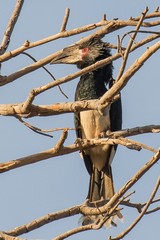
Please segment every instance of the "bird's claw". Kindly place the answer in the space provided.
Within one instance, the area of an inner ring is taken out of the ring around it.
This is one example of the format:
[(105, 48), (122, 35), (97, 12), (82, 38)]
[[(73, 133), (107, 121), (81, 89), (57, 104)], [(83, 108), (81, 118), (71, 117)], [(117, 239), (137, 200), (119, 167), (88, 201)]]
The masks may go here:
[(77, 138), (74, 143), (80, 148), (80, 152), (82, 152), (83, 148), (83, 139), (79, 138)]
[(98, 137), (99, 138), (107, 138), (110, 132), (110, 130), (106, 131), (104, 131), (99, 134)]

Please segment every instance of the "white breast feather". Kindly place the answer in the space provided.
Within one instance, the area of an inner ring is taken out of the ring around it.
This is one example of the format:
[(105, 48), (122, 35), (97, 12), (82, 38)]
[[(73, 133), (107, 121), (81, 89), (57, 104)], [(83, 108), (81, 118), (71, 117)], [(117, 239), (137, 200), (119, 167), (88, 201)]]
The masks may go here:
[[(82, 138), (89, 139), (98, 137), (100, 133), (110, 130), (110, 123), (109, 110), (107, 107), (104, 112), (104, 115), (100, 115), (100, 113), (96, 110), (94, 110), (84, 111), (80, 113), (81, 126), (82, 134)], [(110, 154), (110, 149), (109, 151), (110, 145), (105, 144), (107, 145), (99, 146), (97, 146), (86, 151), (86, 154), (89, 154), (92, 161), (95, 166), (98, 170), (101, 170), (104, 166), (106, 164), (106, 160), (108, 160), (111, 165), (112, 160), (114, 156), (115, 152), (112, 151), (112, 154)], [(111, 156), (106, 156), (109, 154)], [(111, 157), (110, 158), (110, 159), (107, 158)]]

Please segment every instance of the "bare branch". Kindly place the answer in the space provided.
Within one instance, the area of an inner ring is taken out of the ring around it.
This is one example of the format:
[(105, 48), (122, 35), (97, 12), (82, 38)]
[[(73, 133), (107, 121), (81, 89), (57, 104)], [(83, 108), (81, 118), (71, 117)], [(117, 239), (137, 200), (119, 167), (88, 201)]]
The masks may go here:
[[(57, 80), (56, 79), (53, 75), (46, 67), (42, 66), (43, 69), (51, 76), (53, 80)], [(25, 52), (21, 53), (29, 57), (35, 62), (37, 62), (37, 61), (34, 57), (29, 54)], [(59, 85), (58, 86), (58, 87), (61, 93), (68, 99), (67, 95), (65, 94)]]
[(158, 152), (157, 151), (157, 150), (144, 144), (134, 140), (124, 138), (120, 137), (121, 138), (117, 138), (123, 142), (125, 142), (127, 147), (130, 149), (136, 150), (139, 151), (143, 148), (147, 150), (152, 151), (154, 153)]
[(64, 128), (59, 128), (45, 129), (41, 129), (30, 124), (24, 121), (21, 117), (17, 116), (16, 117), (17, 119), (27, 127), (33, 131), (39, 134), (41, 134), (45, 136), (53, 138), (52, 137), (54, 136), (47, 134), (46, 133), (58, 131), (62, 131), (63, 129), (63, 131), (67, 130), (67, 131), (71, 130), (75, 130), (75, 128), (69, 128), (65, 127), (67, 128), (62, 127)]
[(53, 138), (53, 136), (45, 133), (43, 133), (48, 131), (44, 130), (43, 130), (34, 126), (31, 125), (23, 120), (22, 119), (21, 117), (17, 116), (15, 116), (17, 119), (27, 127), (33, 131), (39, 134), (49, 137)]
[[(122, 56), (118, 55), (105, 59), (97, 63), (101, 63), (98, 66), (96, 63), (88, 67), (66, 77), (61, 78), (55, 81), (36, 89), (37, 94), (38, 94), (52, 88), (52, 87), (65, 83), (82, 75), (92, 70), (103, 66), (110, 62), (111, 61), (120, 57)], [(2, 86), (14, 81), (19, 78), (45, 65), (46, 64), (50, 63), (53, 58), (59, 55), (62, 51), (61, 49), (60, 51), (59, 51), (44, 58), (24, 68), (23, 68), (16, 72), (8, 76), (3, 77), (3, 79), (1, 79), (0, 86)]]
[[(137, 209), (138, 212), (141, 213), (143, 208), (147, 203), (146, 202), (144, 203), (134, 203), (129, 201), (131, 200), (125, 200), (127, 201), (122, 201), (121, 204), (122, 205), (129, 207), (131, 207)], [(158, 207), (156, 208), (155, 208), (151, 210), (146, 212), (145, 214), (149, 214), (156, 211), (160, 210), (160, 208)], [(157, 202), (160, 202), (160, 198), (158, 198), (154, 200), (150, 203), (153, 204)]]
[(157, 207), (151, 210), (149, 210), (145, 213), (146, 215), (151, 214), (155, 212), (160, 210), (160, 207)]
[[(99, 30), (94, 34), (90, 36), (90, 38), (94, 36), (95, 35), (102, 35), (107, 34), (114, 31), (124, 27), (131, 26), (137, 26), (137, 22), (139, 21), (140, 17), (136, 17), (125, 21), (119, 20), (109, 20), (111, 21), (104, 20), (97, 23), (90, 24), (85, 26), (67, 31), (65, 31), (58, 33), (54, 35), (38, 41), (34, 42), (29, 42), (28, 40), (20, 47), (19, 48), (7, 53), (0, 56), (0, 62), (6, 61), (7, 60), (13, 57), (18, 55), (27, 49), (33, 48), (57, 39), (71, 36), (85, 32), (90, 31), (97, 28), (98, 27), (107, 25), (106, 26), (106, 27), (101, 30)], [(143, 27), (151, 27), (156, 26), (160, 24), (160, 21), (157, 21), (153, 22), (147, 22), (142, 24)], [(145, 18), (146, 19), (158, 17), (160, 16), (160, 13), (158, 12), (153, 12), (153, 13), (146, 15)]]
[(22, 239), (10, 236), (9, 235), (5, 233), (0, 231), (0, 240), (22, 240)]
[[(66, 30), (70, 11), (67, 7), (61, 27), (60, 32), (50, 37), (33, 42), (27, 41), (20, 47), (8, 53), (4, 53), (8, 46), (11, 35), (24, 1), (17, 0), (18, 7), (13, 12), (0, 48), (1, 55), (0, 58), (1, 62), (6, 61), (22, 53), (31, 57), (34, 63), (27, 66), (8, 76), (0, 76), (0, 86), (10, 83), (25, 75), (42, 67), (49, 73), (53, 81), (44, 85), (31, 90), (28, 96), (24, 102), (15, 104), (0, 104), (0, 115), (7, 116), (13, 116), (26, 126), (38, 133), (49, 136), (47, 132), (63, 130), (60, 138), (54, 147), (42, 152), (7, 162), (0, 163), (0, 173), (15, 169), (27, 165), (51, 158), (83, 150), (97, 146), (106, 144), (115, 145), (119, 144), (128, 148), (139, 151), (143, 148), (156, 153), (144, 166), (140, 168), (130, 180), (109, 200), (80, 205), (54, 213), (48, 214), (25, 225), (16, 228), (7, 232), (0, 232), (0, 239), (5, 240), (20, 240), (13, 237), (36, 229), (50, 222), (77, 214), (81, 213), (85, 215), (99, 215), (103, 216), (94, 223), (84, 226), (78, 227), (58, 236), (53, 240), (60, 240), (82, 231), (101, 228), (104, 223), (119, 210), (118, 206), (121, 204), (131, 207), (136, 208), (140, 213), (136, 220), (123, 232), (114, 239), (119, 239), (128, 234), (143, 216), (160, 210), (159, 206), (147, 211), (148, 207), (155, 202), (159, 202), (159, 199), (153, 200), (160, 183), (160, 177), (148, 201), (142, 204), (133, 203), (129, 201), (124, 201), (125, 197), (124, 195), (146, 172), (150, 170), (155, 163), (160, 159), (160, 149), (158, 150), (139, 142), (125, 137), (130, 136), (147, 133), (160, 133), (160, 125), (152, 125), (133, 128), (129, 129), (125, 129), (115, 132), (107, 132), (104, 139), (104, 134), (97, 139), (78, 139), (75, 143), (68, 146), (64, 146), (65, 141), (69, 132), (67, 131), (74, 128), (61, 128), (45, 130), (33, 126), (21, 119), (23, 118), (30, 118), (36, 116), (50, 116), (64, 113), (85, 111), (93, 109), (102, 112), (104, 108), (108, 106), (120, 97), (120, 92), (126, 85), (131, 78), (142, 66), (160, 47), (160, 41), (158, 41), (144, 52), (126, 71), (124, 71), (129, 53), (154, 40), (160, 38), (159, 32), (153, 31), (148, 31), (148, 28), (160, 25), (160, 13), (158, 7), (153, 13), (147, 14), (148, 8), (140, 16), (123, 21), (118, 19), (107, 20), (105, 14), (101, 21), (94, 24), (90, 24), (82, 27), (70, 30)], [(43, 66), (49, 63), (56, 56), (60, 54), (63, 50), (57, 52), (37, 61), (29, 54), (23, 51), (47, 43), (56, 39), (68, 37), (95, 29), (99, 27), (99, 29), (77, 42), (83, 43), (94, 37), (100, 36), (100, 37), (128, 26), (131, 26), (131, 30), (126, 34), (133, 33), (129, 42), (127, 48), (123, 47), (119, 37), (118, 47), (111, 43), (106, 46), (119, 50), (112, 56), (102, 60), (86, 68), (69, 75), (56, 80), (54, 76)], [(123, 62), (115, 83), (100, 99), (94, 100), (82, 101), (63, 103), (58, 103), (50, 105), (33, 105), (33, 102), (38, 95), (54, 87), (72, 80), (87, 73), (102, 67), (122, 57)], [(139, 32), (144, 32), (151, 34), (140, 41), (132, 44)], [(140, 27), (147, 28), (147, 31), (139, 31)], [(147, 19), (158, 18), (151, 21)]]
[[(160, 158), (160, 149), (144, 166), (140, 168), (138, 172), (115, 194), (109, 201), (108, 203), (103, 206), (99, 208), (102, 213), (105, 212), (113, 206), (114, 206), (117, 201), (140, 179)], [(89, 214), (90, 214), (90, 208), (88, 207), (84, 207), (86, 208), (82, 208), (81, 210), (84, 215)], [(92, 209), (92, 214), (99, 214), (99, 211), (96, 209)]]
[(142, 14), (141, 18), (140, 18), (136, 27), (135, 31), (131, 37), (127, 47), (124, 53), (122, 65), (118, 74), (116, 81), (118, 81), (122, 75), (124, 71), (127, 61), (130, 50), (136, 37), (137, 33), (138, 29), (139, 30), (148, 11), (148, 8), (146, 8), (146, 9)]
[(0, 55), (4, 54), (4, 53), (8, 47), (10, 41), (11, 35), (12, 33), (19, 16), (24, 2), (24, 0), (17, 0), (16, 3), (14, 10), (11, 17), (9, 21), (5, 32), (4, 35), (3, 39), (0, 46)]
[[(100, 103), (98, 108), (100, 112), (105, 106), (106, 108), (106, 102), (111, 103), (111, 101), (115, 95), (119, 93), (119, 92), (127, 83), (133, 74), (141, 68), (144, 63), (153, 53), (159, 49), (160, 45), (160, 43), (158, 42), (147, 50), (139, 59), (138, 61), (137, 61), (133, 64), (131, 66), (125, 73), (121, 78), (121, 82), (114, 84), (114, 86), (100, 99), (99, 103)], [(58, 85), (61, 84), (65, 83), (78, 77), (98, 68), (103, 66), (120, 57), (121, 57), (121, 53), (117, 53), (111, 57), (108, 58), (100, 61), (96, 63), (77, 72), (66, 77), (63, 77), (53, 82), (51, 82), (38, 88), (34, 89), (30, 92), (30, 94), (29, 98), (31, 98), (30, 103), (32, 103), (35, 97), (36, 96), (41, 93)], [(11, 77), (6, 78), (9, 79), (6, 81), (13, 81), (16, 76), (16, 74), (10, 75)], [(19, 74), (23, 73), (27, 74), (27, 71), (22, 70)], [(35, 63), (36, 65), (42, 64), (43, 61)], [(134, 47), (130, 49), (132, 50), (136, 49), (137, 45), (134, 45)], [(49, 59), (53, 58), (53, 55), (51, 55), (46, 59), (50, 58)], [(29, 71), (34, 70), (30, 66)], [(139, 44), (138, 43), (138, 47), (142, 46)], [(153, 37), (149, 39), (150, 40), (154, 38)], [(141, 42), (141, 44), (144, 44), (144, 42)], [(54, 56), (57, 54), (58, 56), (57, 52)], [(3, 82), (4, 81), (0, 82), (3, 83)]]
[(147, 210), (151, 203), (159, 187), (160, 183), (160, 177), (159, 177), (152, 193), (147, 203), (142, 211), (132, 224), (123, 232), (114, 238), (109, 238), (112, 240), (117, 240), (121, 239), (129, 233), (141, 219)]
[(132, 33), (136, 32), (139, 33), (144, 33), (153, 34), (160, 35), (160, 33), (156, 31), (149, 31), (141, 30), (135, 31), (137, 30), (134, 30), (130, 31), (124, 34), (121, 39), (121, 45), (124, 38)]
[[(76, 215), (81, 213), (81, 207), (83, 207), (83, 203), (82, 205), (75, 206), (64, 210), (52, 213), (50, 213), (39, 218), (31, 222), (24, 225), (20, 226), (17, 227), (12, 230), (5, 232), (7, 234), (13, 236), (17, 236), (27, 233), (47, 224), (57, 220), (72, 216)], [(62, 236), (70, 236), (76, 233), (87, 230), (95, 229), (100, 227), (100, 225), (95, 226), (95, 224), (93, 224), (87, 227), (83, 226), (69, 231), (66, 233), (60, 235), (61, 237), (61, 238), (58, 238), (59, 236), (55, 239), (62, 239), (62, 237)], [(112, 212), (110, 210), (110, 215), (114, 210), (116, 209), (112, 208)], [(116, 205), (115, 208), (117, 207)]]
[[(47, 90), (55, 86), (65, 83), (78, 77), (91, 71), (99, 68), (102, 67), (110, 62), (115, 60), (121, 57), (121, 53), (117, 53), (113, 55), (113, 56), (106, 59), (102, 60), (83, 69), (77, 72), (66, 77), (63, 77), (55, 81), (36, 89), (37, 93), (38, 94)], [(37, 62), (26, 67), (21, 69), (18, 71), (8, 76), (1, 77), (0, 86), (2, 86), (14, 81), (19, 78), (45, 65), (46, 64), (50, 63), (52, 59), (60, 54), (61, 54), (62, 50), (59, 51), (44, 58), (38, 61)], [(159, 37), (159, 33), (158, 35), (153, 34), (150, 38), (148, 37), (139, 43), (135, 44), (131, 49), (131, 52), (145, 44)], [(88, 37), (84, 38), (80, 41), (87, 41)]]
[[(159, 160), (160, 156), (160, 151), (158, 151), (152, 159), (147, 162), (127, 183), (112, 197), (110, 201), (103, 206), (100, 206), (99, 209), (91, 207), (89, 207), (85, 205), (81, 205), (77, 206), (61, 211), (55, 213), (51, 213), (44, 216), (40, 218), (35, 220), (32, 222), (22, 226), (20, 226), (12, 230), (5, 232), (8, 234), (13, 236), (17, 236), (36, 229), (40, 226), (42, 226), (53, 221), (63, 218), (75, 215), (76, 214), (82, 213), (86, 215), (89, 214), (99, 214), (99, 212), (104, 213), (108, 212), (108, 209), (111, 209), (112, 206), (115, 206), (115, 204), (120, 197), (132, 186), (137, 182), (137, 180), (141, 178), (145, 173), (147, 171)], [(80, 227), (72, 230), (64, 234), (74, 234), (77, 232), (88, 230), (95, 229), (94, 225), (90, 224), (90, 225)], [(149, 203), (150, 205), (151, 203), (153, 198), (150, 198)], [(147, 206), (146, 211), (148, 207), (149, 206)]]
[[(66, 147), (62, 146), (60, 146), (62, 147), (57, 149), (57, 145), (54, 147), (45, 151), (35, 154), (25, 157), (15, 160), (11, 160), (7, 162), (1, 163), (0, 164), (0, 173), (3, 173), (7, 171), (21, 167), (27, 165), (39, 162), (40, 161), (59, 156), (72, 153), (82, 149), (86, 149), (100, 145), (110, 144), (112, 145), (119, 144), (128, 148), (132, 148), (139, 151), (142, 144), (134, 141), (134, 145), (132, 140), (120, 138), (116, 139), (102, 138), (99, 139), (89, 139), (91, 140), (85, 139), (78, 139), (75, 144), (70, 145)], [(154, 152), (155, 152), (155, 149), (149, 148), (144, 145), (143, 147)]]
[(159, 50), (160, 46), (160, 42), (158, 42), (146, 50), (145, 53), (140, 56), (128, 69), (114, 85), (103, 95), (99, 101), (99, 106), (100, 110), (104, 107), (104, 103), (109, 100), (113, 98), (112, 97), (119, 93), (126, 85), (130, 79), (143, 65), (147, 60), (149, 58), (157, 51)]
[(33, 101), (34, 97), (34, 93), (32, 96), (32, 91), (25, 102), (26, 104), (28, 103), (29, 108), (27, 109), (23, 107), (24, 105), (24, 103), (14, 104), (0, 104), (0, 115), (7, 116), (15, 116), (17, 115), (26, 118), (28, 118), (36, 116), (47, 116), (56, 115), (64, 113), (75, 112), (79, 111), (97, 109), (97, 101), (99, 100), (92, 100), (86, 101), (88, 100), (72, 102), (64, 103), (58, 103), (51, 105), (37, 105), (29, 104)]
[(66, 31), (61, 32), (51, 36), (35, 42), (29, 42), (27, 39), (26, 41), (23, 45), (16, 49), (6, 53), (0, 56), (0, 62), (3, 62), (8, 60), (20, 54), (26, 50), (29, 49), (42, 45), (55, 40), (62, 38), (69, 37), (74, 35), (83, 33), (84, 32), (90, 31), (98, 27), (106, 25), (106, 22), (102, 21), (101, 22), (90, 24), (74, 29)]
[(66, 7), (65, 14), (62, 24), (60, 31), (61, 32), (67, 31), (66, 30), (67, 23), (69, 18), (70, 10), (71, 9), (67, 8)]
[[(155, 18), (160, 17), (160, 12), (156, 10), (152, 13), (148, 13), (145, 17), (145, 19)], [(134, 18), (129, 18), (134, 20), (136, 21), (139, 21), (140, 17), (136, 17)]]
[(70, 236), (75, 235), (73, 234), (79, 233), (85, 231), (94, 229), (94, 224), (87, 224), (89, 225), (80, 226), (71, 230), (68, 231), (62, 234), (61, 234), (58, 236), (52, 239), (53, 240), (62, 240), (69, 237)]
[(149, 133), (159, 133), (160, 131), (160, 125), (145, 125), (147, 126), (137, 127), (136, 127), (128, 129), (124, 129), (119, 131), (108, 133), (107, 134), (108, 137), (110, 137), (114, 138), (122, 136), (123, 137), (132, 136), (140, 134)]
[(51, 222), (64, 218), (72, 216), (80, 213), (80, 206), (82, 205), (78, 205), (64, 210), (52, 213), (50, 213), (35, 220), (27, 224), (17, 227), (12, 230), (6, 232), (6, 234), (13, 236), (18, 236), (25, 233), (32, 231)]
[(62, 234), (61, 234), (58, 236), (52, 239), (53, 240), (62, 240), (77, 233), (79, 233), (83, 231), (92, 230), (96, 230), (100, 229), (103, 225), (112, 215), (116, 210), (118, 205), (119, 205), (122, 200), (119, 200), (115, 205), (115, 206), (111, 208), (108, 212), (106, 216), (102, 217), (102, 219), (97, 219), (94, 223), (85, 225), (83, 226), (77, 227)]
[(62, 134), (59, 140), (55, 146), (54, 149), (56, 154), (57, 153), (62, 149), (64, 143), (67, 138), (68, 134), (68, 131), (65, 129)]

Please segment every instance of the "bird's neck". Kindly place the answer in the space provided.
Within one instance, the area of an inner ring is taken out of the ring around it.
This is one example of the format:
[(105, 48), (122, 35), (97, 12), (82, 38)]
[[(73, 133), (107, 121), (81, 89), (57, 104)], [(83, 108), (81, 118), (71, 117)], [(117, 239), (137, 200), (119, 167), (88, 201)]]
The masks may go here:
[(90, 72), (82, 76), (81, 77), (77, 87), (78, 94), (77, 97), (78, 98), (77, 100), (93, 99), (97, 99), (103, 95), (107, 90), (107, 89), (105, 86), (106, 76), (103, 69), (99, 69), (92, 72)]

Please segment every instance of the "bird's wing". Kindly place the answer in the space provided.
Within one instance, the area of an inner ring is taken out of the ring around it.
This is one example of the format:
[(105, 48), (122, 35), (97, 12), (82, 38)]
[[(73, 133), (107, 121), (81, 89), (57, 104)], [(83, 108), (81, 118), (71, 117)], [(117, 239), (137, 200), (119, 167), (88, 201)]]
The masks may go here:
[[(111, 127), (111, 131), (117, 131), (121, 129), (122, 127), (122, 110), (121, 95), (120, 98), (116, 101), (111, 104), (110, 109), (110, 117)], [(114, 79), (112, 79), (109, 84), (109, 88), (111, 88), (112, 87), (114, 83)]]
[[(111, 127), (111, 131), (117, 131), (121, 129), (122, 127), (122, 110), (121, 95), (120, 98), (116, 101), (111, 104), (110, 109), (110, 119)], [(109, 87), (110, 89), (113, 85), (113, 80), (112, 80), (109, 85)], [(114, 149), (116, 152), (117, 146), (117, 145), (114, 145)]]
[(118, 99), (118, 100), (113, 103), (112, 104), (110, 108), (110, 117), (111, 127), (111, 131), (117, 131), (121, 129), (122, 127), (122, 111), (121, 98)]

